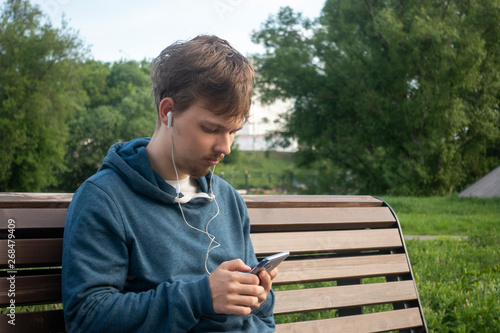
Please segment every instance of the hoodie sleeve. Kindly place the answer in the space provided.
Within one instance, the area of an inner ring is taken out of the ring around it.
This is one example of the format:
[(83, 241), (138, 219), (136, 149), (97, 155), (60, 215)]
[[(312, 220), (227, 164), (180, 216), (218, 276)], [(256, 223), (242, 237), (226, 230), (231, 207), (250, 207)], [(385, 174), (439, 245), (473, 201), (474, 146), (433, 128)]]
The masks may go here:
[(159, 284), (156, 289), (139, 292), (124, 292), (127, 283), (128, 261), (127, 235), (120, 216), (120, 212), (107, 194), (95, 185), (87, 182), (76, 192), (67, 214), (63, 248), (62, 289), (65, 319), (68, 332), (179, 332), (188, 331), (198, 323), (200, 317), (213, 313), (208, 279), (205, 275), (198, 280), (167, 282)]

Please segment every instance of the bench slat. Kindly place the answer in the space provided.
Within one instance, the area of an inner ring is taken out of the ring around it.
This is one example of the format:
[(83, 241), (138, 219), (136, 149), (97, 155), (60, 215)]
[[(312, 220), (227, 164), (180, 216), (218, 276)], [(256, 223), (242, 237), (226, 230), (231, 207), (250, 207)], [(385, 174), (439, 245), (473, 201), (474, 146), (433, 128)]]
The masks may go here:
[[(29, 265), (39, 265), (39, 267), (46, 266), (60, 266), (62, 259), (62, 250), (63, 238), (51, 238), (47, 239), (15, 239), (15, 267), (21, 267)], [(8, 263), (8, 240), (0, 240), (0, 268), (6, 268)], [(36, 251), (32, 249), (41, 249)]]
[[(17, 276), (15, 279), (15, 297), (16, 305), (57, 302), (62, 301), (61, 290), (61, 274), (51, 274), (49, 275)], [(7, 293), (0, 293), (0, 306), (8, 306), (11, 298)], [(9, 290), (9, 282), (6, 277), (0, 278), (0, 290), (4, 291)]]
[(399, 302), (406, 302), (416, 300), (417, 296), (413, 281), (399, 281), (395, 282), (379, 283), (329, 287), (304, 289), (281, 291), (276, 291), (276, 302), (274, 312), (276, 314), (285, 314), (297, 312), (332, 309)]
[(334, 333), (381, 332), (414, 328), (419, 327), (423, 325), (419, 309), (417, 308), (404, 309), (381, 313), (373, 313), (361, 315), (309, 321), (277, 325), (275, 333), (301, 333), (305, 332), (326, 333)]
[(303, 230), (354, 229), (377, 228), (384, 228), (393, 226), (397, 221), (388, 207), (351, 207), (347, 208), (325, 208), (321, 209), (313, 208), (291, 208), (287, 209), (273, 208), (248, 209), (251, 222), (252, 232), (273, 231), (283, 231), (290, 230), (294, 231)]
[[(253, 231), (267, 230), (271, 231), (276, 230), (308, 230), (350, 228), (367, 228), (390, 227), (396, 222), (395, 218), (387, 207), (365, 207), (361, 208), (356, 207), (343, 209), (333, 208), (325, 208), (320, 210), (312, 208), (302, 208), (280, 209), (273, 208), (259, 209), (249, 209), (249, 213)], [(28, 209), (12, 208), (10, 209), (0, 209), (0, 216), (2, 223), (0, 226), (0, 230), (7, 230), (7, 219), (13, 219), (16, 221), (16, 229), (29, 228), (63, 228), (65, 223), (66, 208), (36, 208)]]
[(7, 315), (0, 315), (0, 332), (19, 333), (33, 332), (40, 333), (61, 333), (65, 332), (63, 310), (50, 310), (48, 311), (44, 311), (21, 313), (16, 313), (15, 318), (15, 326), (8, 323), (10, 319)]
[(0, 231), (8, 229), (7, 219), (13, 219), (15, 222), (15, 230), (30, 228), (44, 229), (47, 228), (64, 228), (67, 209), (65, 208), (35, 208), (31, 209), (0, 209), (0, 216), (1, 222), (0, 227)]
[[(343, 196), (321, 195), (242, 195), (243, 198), (249, 208), (257, 207), (262, 208), (282, 208), (305, 207), (373, 207), (385, 205), (382, 200), (369, 196)], [(68, 207), (73, 195), (72, 193), (3, 193), (0, 197), (0, 208), (61, 208)]]
[(0, 208), (67, 208), (72, 199), (73, 195), (72, 193), (1, 193), (0, 198)]
[(314, 282), (340, 279), (395, 275), (402, 275), (410, 272), (407, 262), (405, 254), (395, 254), (391, 255), (377, 255), (335, 258), (304, 260), (294, 260), (284, 261), (279, 267), (279, 273), (273, 282), (274, 285), (303, 282)]
[(288, 250), (292, 253), (313, 253), (343, 251), (384, 250), (398, 248), (402, 247), (402, 242), (398, 229), (373, 229), (375, 230), (323, 231), (299, 232), (283, 232), (261, 233), (251, 234), (251, 239), (257, 255), (266, 255)]
[(310, 207), (372, 207), (383, 206), (384, 204), (382, 200), (369, 196), (346, 196), (324, 195), (252, 195), (242, 195), (243, 198), (248, 208), (287, 208)]

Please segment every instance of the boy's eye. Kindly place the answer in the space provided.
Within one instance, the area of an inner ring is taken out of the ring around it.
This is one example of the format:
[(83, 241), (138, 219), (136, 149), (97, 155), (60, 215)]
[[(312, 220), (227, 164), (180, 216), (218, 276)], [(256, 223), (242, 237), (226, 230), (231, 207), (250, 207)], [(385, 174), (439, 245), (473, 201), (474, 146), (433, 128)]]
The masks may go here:
[(218, 130), (211, 128), (207, 127), (203, 127), (203, 130), (207, 133), (214, 133)]

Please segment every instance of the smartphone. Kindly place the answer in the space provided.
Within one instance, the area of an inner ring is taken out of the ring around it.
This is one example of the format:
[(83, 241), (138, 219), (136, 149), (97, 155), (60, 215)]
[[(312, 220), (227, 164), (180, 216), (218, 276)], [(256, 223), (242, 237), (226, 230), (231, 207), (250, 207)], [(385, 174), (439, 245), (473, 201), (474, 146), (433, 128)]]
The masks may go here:
[(272, 255), (266, 258), (259, 262), (259, 264), (254, 267), (249, 273), (254, 274), (259, 274), (262, 270), (266, 270), (268, 273), (274, 269), (276, 267), (290, 255), (289, 251), (285, 251), (277, 254)]

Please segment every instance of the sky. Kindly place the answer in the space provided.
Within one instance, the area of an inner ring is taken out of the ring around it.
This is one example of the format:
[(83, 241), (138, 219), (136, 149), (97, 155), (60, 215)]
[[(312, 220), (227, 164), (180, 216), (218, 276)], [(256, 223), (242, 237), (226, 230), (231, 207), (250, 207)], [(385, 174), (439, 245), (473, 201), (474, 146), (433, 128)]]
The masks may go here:
[(251, 32), (259, 29), (261, 25), (269, 16), (278, 13), (280, 7), (289, 6), (309, 18), (317, 18), (326, 0), (173, 0), (31, 0), (33, 4), (38, 4), (54, 25), (59, 25), (63, 14), (71, 29), (78, 30), (80, 38), (90, 49), (90, 56), (96, 60), (111, 62), (122, 60), (141, 60), (154, 58), (167, 46), (178, 40), (188, 40), (200, 34), (214, 34), (229, 41), (236, 49), (246, 56), (265, 51), (262, 47), (251, 42)]

